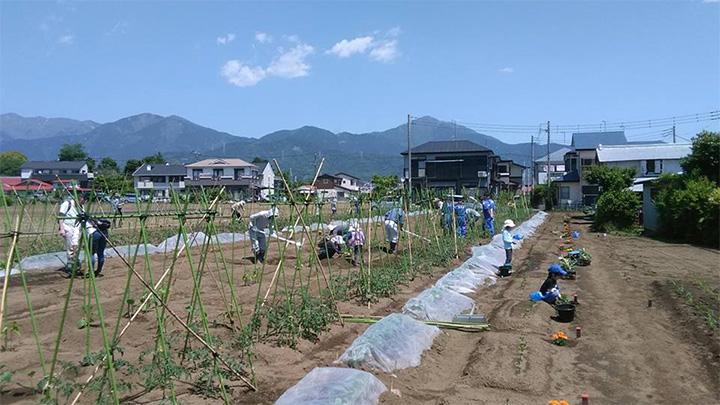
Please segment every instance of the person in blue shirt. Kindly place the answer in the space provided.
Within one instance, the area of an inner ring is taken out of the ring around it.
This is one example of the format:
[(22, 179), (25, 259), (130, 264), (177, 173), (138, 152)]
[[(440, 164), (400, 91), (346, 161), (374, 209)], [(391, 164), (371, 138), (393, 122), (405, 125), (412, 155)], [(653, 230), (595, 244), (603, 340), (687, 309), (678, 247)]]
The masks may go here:
[(548, 269), (548, 276), (541, 286), (539, 291), (531, 294), (531, 300), (542, 300), (553, 306), (560, 295), (561, 287), (557, 284), (557, 280), (563, 276), (568, 274), (558, 264), (552, 263)]
[(503, 225), (502, 238), (506, 255), (506, 260), (505, 265), (511, 265), (513, 246), (514, 242), (513, 241), (513, 237), (510, 231), (515, 227), (515, 223), (511, 219), (507, 219)]
[(455, 212), (456, 232), (463, 237), (466, 236), (466, 208), (462, 200), (463, 197), (461, 195), (453, 196), (455, 200), (454, 206)]
[(486, 193), (484, 199), (482, 203), (483, 212), (485, 223), (485, 229), (489, 232), (491, 237), (495, 234), (494, 228), (495, 206), (495, 201), (491, 198), (489, 193)]
[(389, 242), (389, 248), (388, 253), (393, 254), (397, 246), (398, 240), (399, 230), (401, 231), (404, 225), (405, 213), (401, 208), (393, 208), (385, 214), (385, 219), (384, 223), (386, 235)]

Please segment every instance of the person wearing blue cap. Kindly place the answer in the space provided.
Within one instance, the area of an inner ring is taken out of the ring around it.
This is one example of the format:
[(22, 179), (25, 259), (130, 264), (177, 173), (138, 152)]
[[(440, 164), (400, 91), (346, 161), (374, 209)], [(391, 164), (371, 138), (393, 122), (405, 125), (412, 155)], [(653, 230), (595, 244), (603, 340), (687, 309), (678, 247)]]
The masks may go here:
[(548, 267), (548, 276), (540, 288), (539, 292), (531, 294), (531, 299), (536, 300), (542, 300), (551, 305), (555, 304), (557, 299), (560, 295), (561, 288), (557, 283), (557, 279), (568, 274), (557, 264), (554, 263)]

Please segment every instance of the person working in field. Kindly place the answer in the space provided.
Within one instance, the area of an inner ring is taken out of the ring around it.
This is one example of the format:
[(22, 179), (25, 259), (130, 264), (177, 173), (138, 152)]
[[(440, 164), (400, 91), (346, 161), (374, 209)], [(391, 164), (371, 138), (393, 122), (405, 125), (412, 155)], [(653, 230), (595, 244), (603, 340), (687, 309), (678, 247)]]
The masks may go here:
[(362, 230), (359, 226), (351, 226), (348, 233), (346, 237), (348, 240), (348, 245), (352, 250), (353, 256), (353, 260), (352, 262), (353, 266), (358, 266), (357, 265), (362, 258), (363, 249), (365, 238), (364, 234)]
[[(90, 250), (90, 267), (93, 271), (95, 277), (100, 276), (102, 271), (105, 259), (104, 252), (107, 244), (109, 229), (111, 225), (110, 221), (103, 219), (89, 219), (86, 223), (86, 229), (91, 249)], [(95, 257), (97, 257), (97, 267), (95, 267)]]
[(456, 232), (462, 237), (466, 236), (467, 229), (466, 212), (466, 208), (463, 201), (464, 197), (461, 195), (453, 195), (454, 202), (453, 206), (455, 213), (455, 218)]
[(515, 223), (510, 219), (509, 219), (504, 222), (503, 226), (502, 237), (504, 247), (506, 255), (505, 265), (511, 265), (514, 241), (511, 232), (515, 227)]
[(388, 253), (393, 254), (397, 246), (399, 236), (398, 232), (402, 230), (404, 225), (405, 215), (404, 211), (400, 208), (393, 208), (385, 214), (385, 219), (384, 224), (386, 236), (389, 243)]
[(113, 226), (116, 226), (118, 223), (120, 228), (122, 225), (122, 215), (123, 217), (122, 208), (123, 204), (121, 200), (120, 199), (119, 195), (115, 195), (115, 196), (111, 202), (111, 205), (113, 209), (113, 213), (114, 215), (119, 217), (119, 221), (117, 218), (113, 218)]
[(245, 204), (247, 203), (243, 200), (242, 200), (235, 202), (231, 207), (231, 215), (233, 220), (238, 221), (242, 218), (245, 208)]
[(267, 248), (267, 236), (274, 233), (275, 220), (279, 217), (279, 212), (278, 208), (274, 207), (268, 210), (261, 211), (250, 216), (249, 219), (248, 233), (250, 238), (256, 263), (258, 262), (263, 263), (265, 259)]
[(79, 217), (82, 212), (86, 197), (83, 193), (77, 195), (77, 202), (72, 195), (61, 203), (58, 213), (58, 216), (65, 218), (58, 221), (59, 229), (59, 235), (64, 239), (67, 258), (66, 265), (60, 270), (68, 277), (72, 277), (74, 268), (76, 276), (82, 274), (78, 260), (78, 256), (79, 244), (81, 236), (81, 222)]
[(465, 212), (466, 214), (466, 222), (472, 226), (473, 225), (482, 217), (482, 214), (476, 210), (472, 208), (467, 208)]
[(557, 264), (551, 264), (548, 269), (548, 276), (541, 286), (539, 291), (531, 294), (530, 297), (533, 301), (541, 300), (546, 302), (551, 305), (555, 305), (556, 301), (560, 296), (561, 287), (557, 284), (557, 280), (568, 274)]
[(495, 209), (495, 202), (491, 197), (489, 193), (486, 193), (483, 200), (482, 205), (483, 212), (485, 223), (485, 228), (489, 233), (491, 238), (495, 233), (494, 227)]

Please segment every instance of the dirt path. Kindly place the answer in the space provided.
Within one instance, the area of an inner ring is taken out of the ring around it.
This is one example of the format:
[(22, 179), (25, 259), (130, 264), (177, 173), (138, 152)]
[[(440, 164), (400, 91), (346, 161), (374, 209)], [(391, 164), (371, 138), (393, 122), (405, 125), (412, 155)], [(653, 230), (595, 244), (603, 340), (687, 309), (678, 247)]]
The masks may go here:
[[(546, 403), (550, 400), (566, 400), (572, 404), (579, 404), (581, 394), (588, 394), (592, 404), (677, 404), (681, 403), (714, 404), (720, 402), (718, 340), (707, 325), (689, 320), (694, 316), (665, 286), (668, 280), (702, 281), (715, 289), (715, 297), (704, 297), (717, 308), (717, 292), (720, 257), (717, 251), (682, 245), (668, 244), (647, 239), (606, 236), (590, 233), (588, 224), (580, 220), (572, 220), (572, 229), (582, 232), (577, 246), (587, 248), (595, 258), (590, 267), (579, 268), (577, 280), (561, 280), (564, 294), (578, 294), (581, 303), (574, 321), (569, 324), (556, 323), (549, 318), (556, 312), (546, 303), (531, 304), (527, 296), (539, 287), (546, 275), (545, 270), (559, 252), (555, 244), (560, 241), (550, 232), (562, 230), (562, 215), (554, 214), (538, 231), (537, 236), (518, 253), (515, 267), (519, 270), (513, 278), (500, 281), (497, 286), (479, 291), (475, 296), (479, 312), (488, 313), (493, 331), (479, 334), (452, 332), (442, 334), (424, 356), (420, 367), (397, 372), (397, 378), (380, 376), (388, 386), (392, 383), (402, 394), (402, 399), (390, 394), (383, 395), (382, 404), (513, 404)], [(552, 346), (551, 334), (562, 330), (571, 337), (567, 347)], [(582, 326), (582, 338), (575, 339), (575, 326)], [(654, 305), (648, 309), (648, 300), (653, 300)]]

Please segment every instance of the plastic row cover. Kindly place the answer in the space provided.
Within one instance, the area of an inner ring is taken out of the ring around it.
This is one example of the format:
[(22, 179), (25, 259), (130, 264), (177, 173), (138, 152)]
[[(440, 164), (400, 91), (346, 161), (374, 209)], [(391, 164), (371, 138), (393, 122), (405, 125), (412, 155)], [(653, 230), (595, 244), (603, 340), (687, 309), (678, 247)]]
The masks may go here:
[(403, 308), (403, 313), (411, 316), (417, 319), (424, 320), (451, 321), (455, 315), (472, 308), (475, 301), (461, 294), (446, 288), (437, 285), (423, 291), (416, 297), (409, 300)]
[(327, 404), (360, 405), (373, 405), (377, 403), (381, 394), (388, 390), (385, 385), (370, 373), (358, 370), (344, 368), (316, 367), (294, 386), (289, 389), (276, 401), (276, 405), (323, 405)]
[(495, 272), (482, 268), (472, 268), (464, 265), (449, 273), (436, 282), (436, 286), (448, 289), (458, 293), (470, 293), (475, 292), (477, 287), (483, 285), (494, 285), (496, 281)]
[(371, 326), (351, 344), (338, 361), (353, 367), (367, 366), (373, 369), (390, 373), (394, 370), (418, 366), (423, 352), (431, 347), (433, 340), (440, 332), (439, 328), (417, 321), (406, 315), (394, 313), (387, 316)]

